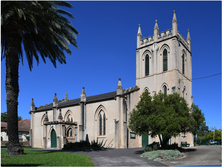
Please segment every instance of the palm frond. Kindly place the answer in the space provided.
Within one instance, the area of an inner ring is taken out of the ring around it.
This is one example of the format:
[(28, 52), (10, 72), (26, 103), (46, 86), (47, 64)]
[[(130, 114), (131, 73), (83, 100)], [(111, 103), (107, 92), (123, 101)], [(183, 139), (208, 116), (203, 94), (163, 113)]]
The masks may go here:
[(2, 54), (2, 60), (5, 56), (7, 51), (6, 45), (7, 39), (7, 34), (10, 34), (11, 29), (8, 27), (16, 27), (16, 32), (18, 32), (21, 39), (18, 46), (14, 46), (18, 49), (18, 55), (23, 64), (23, 58), (22, 47), (24, 50), (29, 66), (30, 71), (33, 67), (33, 58), (34, 56), (38, 66), (39, 60), (40, 55), (45, 64), (48, 57), (56, 68), (56, 60), (60, 63), (66, 63), (66, 57), (64, 51), (71, 55), (71, 51), (68, 45), (71, 44), (77, 48), (76, 37), (79, 33), (72, 25), (71, 23), (65, 16), (73, 18), (75, 17), (72, 14), (64, 10), (59, 9), (57, 6), (63, 6), (67, 7), (72, 8), (72, 5), (66, 2), (62, 1), (30, 1), (24, 2), (16, 1), (14, 2), (2, 2), (1, 24), (2, 30), (1, 38)]

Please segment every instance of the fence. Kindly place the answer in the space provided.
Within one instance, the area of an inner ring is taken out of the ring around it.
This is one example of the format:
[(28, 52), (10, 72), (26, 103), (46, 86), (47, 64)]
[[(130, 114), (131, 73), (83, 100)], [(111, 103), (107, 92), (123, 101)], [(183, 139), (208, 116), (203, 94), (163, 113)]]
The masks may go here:
[(213, 143), (209, 141), (211, 140), (197, 140), (196, 143), (196, 145), (221, 145), (221, 140), (213, 140), (216, 142)]

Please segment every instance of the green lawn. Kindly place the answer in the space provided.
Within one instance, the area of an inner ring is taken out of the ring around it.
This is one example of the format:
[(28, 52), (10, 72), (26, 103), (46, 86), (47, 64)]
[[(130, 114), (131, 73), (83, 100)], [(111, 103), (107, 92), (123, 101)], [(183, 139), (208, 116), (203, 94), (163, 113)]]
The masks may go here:
[[(36, 148), (28, 146), (22, 146), (22, 148), (27, 149), (42, 149), (40, 148)], [(1, 146), (1, 148), (7, 148), (7, 146)]]
[(94, 166), (92, 159), (88, 156), (81, 154), (70, 153), (60, 152), (40, 151), (34, 151), (24, 150), (25, 155), (6, 155), (6, 149), (1, 149), (1, 165), (4, 166), (52, 166)]

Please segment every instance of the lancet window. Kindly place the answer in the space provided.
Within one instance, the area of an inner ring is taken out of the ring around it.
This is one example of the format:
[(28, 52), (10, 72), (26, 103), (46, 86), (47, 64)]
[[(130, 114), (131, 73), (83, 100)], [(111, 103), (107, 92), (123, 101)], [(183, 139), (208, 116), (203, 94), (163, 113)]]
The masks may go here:
[(149, 55), (147, 54), (145, 58), (145, 76), (149, 75)]
[(100, 136), (105, 135), (106, 135), (106, 117), (104, 112), (102, 110), (99, 115), (99, 134)]
[(168, 69), (168, 60), (167, 53), (167, 49), (164, 49), (163, 54), (163, 71), (167, 71)]
[(185, 66), (184, 53), (182, 56), (182, 74), (185, 74)]
[(164, 94), (166, 97), (167, 93), (167, 88), (165, 84), (163, 87)]

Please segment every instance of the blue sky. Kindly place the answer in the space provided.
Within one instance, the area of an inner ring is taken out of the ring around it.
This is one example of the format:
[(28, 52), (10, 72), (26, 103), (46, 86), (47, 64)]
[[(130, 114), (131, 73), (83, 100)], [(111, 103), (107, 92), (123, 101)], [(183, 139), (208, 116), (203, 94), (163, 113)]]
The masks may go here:
[[(24, 61), (24, 65), (20, 64), (19, 69), (19, 88), (20, 86), (19, 98), (18, 115), (24, 119), (26, 118), (30, 119), (29, 111), (30, 111), (31, 98), (34, 98), (34, 102), (36, 106), (44, 105), (52, 102), (55, 92), (59, 100), (63, 99), (67, 91), (69, 99), (79, 98), (84, 85), (87, 96), (95, 95), (113, 91), (115, 91), (118, 82), (118, 78), (122, 78), (122, 84), (124, 89), (135, 86), (136, 70), (136, 40), (139, 23), (141, 25), (143, 38), (153, 35), (153, 31), (155, 20), (158, 20), (159, 32), (165, 31), (172, 28), (173, 11), (175, 10), (178, 24), (178, 29), (185, 38), (187, 37), (187, 30), (190, 29), (191, 40), (192, 64), (193, 79), (217, 74), (221, 72), (221, 2), (193, 2), (189, 1), (185, 2), (117, 2), (74, 2), (68, 1), (73, 5), (72, 9), (66, 9), (76, 17), (71, 20), (73, 25), (80, 33), (77, 37), (77, 42), (79, 49), (70, 46), (72, 52), (71, 56), (67, 54), (67, 64), (58, 64), (56, 69), (48, 58), (45, 65), (42, 60), (38, 65), (35, 60), (32, 71), (29, 71), (27, 61)], [(221, 74), (213, 77), (197, 80), (193, 80), (193, 99), (205, 115), (207, 125), (211, 128), (214, 125), (217, 129), (221, 128)], [(6, 112), (6, 107), (5, 76), (6, 71), (5, 66), (5, 59), (1, 63), (1, 112)]]

